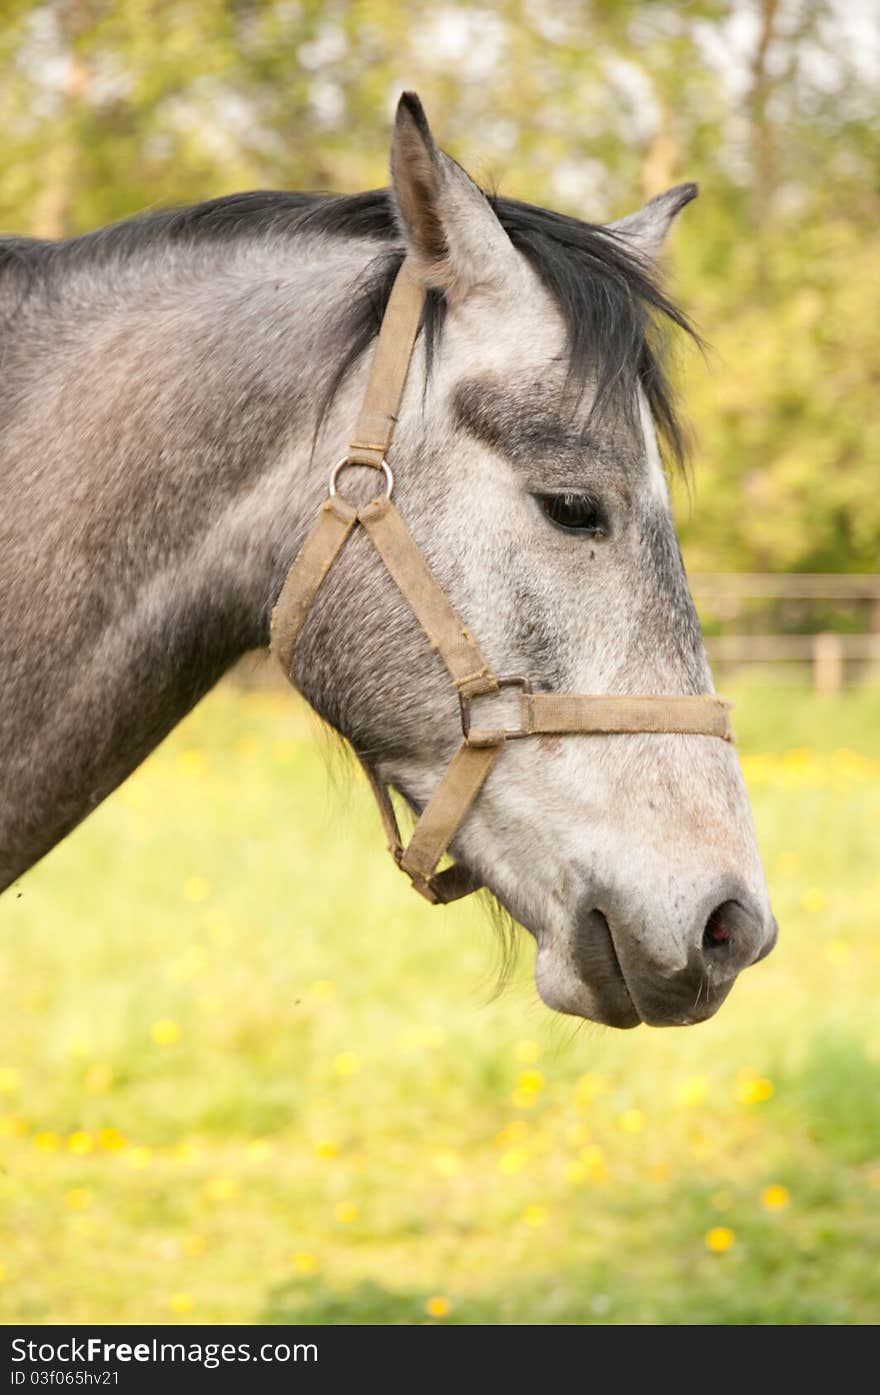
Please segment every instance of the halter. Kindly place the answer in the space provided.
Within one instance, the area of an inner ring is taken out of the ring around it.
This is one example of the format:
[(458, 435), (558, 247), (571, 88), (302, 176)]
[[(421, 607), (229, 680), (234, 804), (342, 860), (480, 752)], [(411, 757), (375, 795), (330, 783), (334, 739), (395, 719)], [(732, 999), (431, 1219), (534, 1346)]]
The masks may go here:
[[(480, 882), (459, 864), (436, 870), (508, 741), (549, 734), (685, 733), (733, 741), (727, 703), (713, 695), (639, 696), (598, 696), (534, 692), (528, 676), (496, 674), (428, 567), (391, 499), (394, 481), (387, 459), (424, 303), (425, 291), (405, 259), (393, 285), (380, 330), (363, 404), (348, 451), (331, 472), (328, 495), (312, 529), (288, 573), (272, 616), (271, 645), (290, 681), (297, 640), (325, 577), (356, 527), (363, 528), (449, 674), (459, 697), (463, 740), (417, 822), (408, 846), (404, 845), (386, 784), (362, 761), (378, 805), (390, 852), (417, 890), (432, 903), (445, 903), (478, 889)], [(336, 492), (340, 469), (350, 464), (370, 466), (384, 473), (385, 494), (357, 509)], [(520, 689), (519, 726), (487, 728), (476, 725), (474, 707), (481, 697), (508, 688)]]

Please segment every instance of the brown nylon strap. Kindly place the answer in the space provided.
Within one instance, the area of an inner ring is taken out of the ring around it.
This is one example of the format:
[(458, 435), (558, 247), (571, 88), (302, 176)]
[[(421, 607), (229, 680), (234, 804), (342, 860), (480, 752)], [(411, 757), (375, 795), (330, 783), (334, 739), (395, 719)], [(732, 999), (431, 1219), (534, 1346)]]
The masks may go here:
[(290, 675), (296, 642), (316, 596), (335, 559), (345, 544), (357, 520), (357, 511), (336, 495), (326, 500), (322, 506), (318, 519), (289, 571), (273, 612), (271, 624), (271, 644), (286, 674)]
[(358, 757), (378, 807), (388, 849), (397, 861), (403, 850), (403, 844), (395, 811), (387, 788), (367, 762)]
[[(412, 878), (414, 887), (433, 904), (446, 903), (469, 894), (478, 888), (480, 884), (466, 869), (454, 864), (439, 872), (433, 872), (427, 877)], [(397, 818), (388, 789), (366, 762), (360, 761), (377, 804), (388, 848), (398, 865), (402, 865), (404, 849)], [(463, 815), (458, 815), (451, 836), (455, 833)]]
[(387, 500), (377, 500), (359, 511), (358, 519), (367, 532), (391, 575), (425, 632), (431, 646), (441, 657), (460, 693), (467, 697), (494, 691), (497, 687), (497, 681), (473, 637), (437, 582), (409, 533), (397, 509)]
[(349, 461), (379, 468), (390, 445), (405, 384), (412, 350), (418, 333), (425, 297), (424, 286), (413, 276), (408, 262), (404, 260), (393, 285), (381, 326), (372, 362), (367, 388), (348, 452)]
[(638, 733), (673, 733), (709, 735), (729, 741), (733, 740), (728, 704), (713, 695), (633, 696), (593, 696), (578, 694), (523, 694), (521, 700), (522, 734), (594, 733), (599, 734)]
[(418, 883), (430, 882), (431, 875), (454, 837), (504, 746), (476, 748), (462, 743), (419, 819), (410, 842), (400, 860), (400, 866)]

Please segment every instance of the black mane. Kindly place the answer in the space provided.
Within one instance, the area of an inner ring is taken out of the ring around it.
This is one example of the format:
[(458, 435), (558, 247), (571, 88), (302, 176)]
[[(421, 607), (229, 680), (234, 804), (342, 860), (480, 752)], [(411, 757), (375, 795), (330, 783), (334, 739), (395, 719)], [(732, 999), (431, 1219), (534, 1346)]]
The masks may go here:
[[(664, 329), (674, 325), (699, 340), (683, 312), (668, 298), (649, 265), (634, 254), (625, 239), (604, 228), (518, 200), (490, 194), (489, 202), (516, 248), (524, 255), (557, 304), (568, 333), (571, 382), (581, 386), (590, 376), (596, 384), (596, 412), (612, 399), (631, 412), (638, 383), (644, 388), (661, 436), (672, 458), (680, 462), (685, 454), (685, 438), (665, 368)], [(0, 271), (23, 277), (25, 295), (36, 274), (59, 265), (127, 257), (156, 246), (214, 239), (226, 241), (248, 236), (289, 235), (312, 231), (326, 235), (368, 239), (384, 246), (365, 277), (361, 296), (352, 301), (341, 329), (348, 346), (331, 380), (324, 410), (344, 377), (375, 337), (404, 252), (388, 189), (349, 195), (261, 191), (231, 195), (188, 207), (148, 212), (74, 239), (56, 243), (20, 238), (0, 239)], [(440, 293), (429, 293), (424, 320), (429, 366), (441, 335), (446, 305)]]

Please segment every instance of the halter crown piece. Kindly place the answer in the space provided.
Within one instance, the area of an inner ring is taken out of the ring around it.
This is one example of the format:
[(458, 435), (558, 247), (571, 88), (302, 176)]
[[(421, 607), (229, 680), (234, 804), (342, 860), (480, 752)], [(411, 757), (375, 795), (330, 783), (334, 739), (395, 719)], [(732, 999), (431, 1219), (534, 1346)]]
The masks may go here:
[[(325, 577), (356, 527), (363, 528), (449, 673), (460, 701), (463, 741), (418, 820), (409, 844), (404, 846), (388, 790), (368, 765), (364, 767), (377, 802), (391, 854), (419, 892), (433, 903), (448, 902), (478, 889), (478, 880), (458, 863), (436, 870), (508, 740), (547, 734), (687, 733), (708, 735), (732, 742), (728, 703), (713, 695), (641, 696), (598, 696), (534, 692), (527, 676), (495, 674), (468, 629), (433, 576), (392, 501), (393, 475), (386, 460), (423, 310), (425, 291), (405, 259), (393, 286), (379, 334), (363, 404), (347, 454), (332, 470), (329, 492), (312, 529), (288, 573), (272, 615), (271, 646), (290, 680), (297, 640)], [(476, 698), (514, 687), (520, 689), (520, 722), (514, 729), (483, 729), (474, 725), (471, 708)], [(357, 509), (336, 493), (338, 471), (350, 464), (371, 466), (384, 474), (385, 494)]]

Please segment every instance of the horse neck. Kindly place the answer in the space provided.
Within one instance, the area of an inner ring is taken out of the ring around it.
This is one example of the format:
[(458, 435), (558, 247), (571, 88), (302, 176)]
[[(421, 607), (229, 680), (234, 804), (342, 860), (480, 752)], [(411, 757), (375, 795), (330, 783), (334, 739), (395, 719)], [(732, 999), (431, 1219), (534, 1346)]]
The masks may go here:
[(244, 652), (266, 643), (271, 603), (317, 503), (320, 485), (309, 465), (315, 406), (341, 347), (332, 345), (333, 310), (367, 256), (340, 242), (312, 253), (287, 245), (191, 248), (141, 266), (118, 265), (60, 280), (53, 294), (25, 304), (15, 325), (0, 402), (0, 487), (7, 502), (0, 528), (0, 611), (5, 639), (0, 656), (0, 888), (30, 866), (111, 792)]

